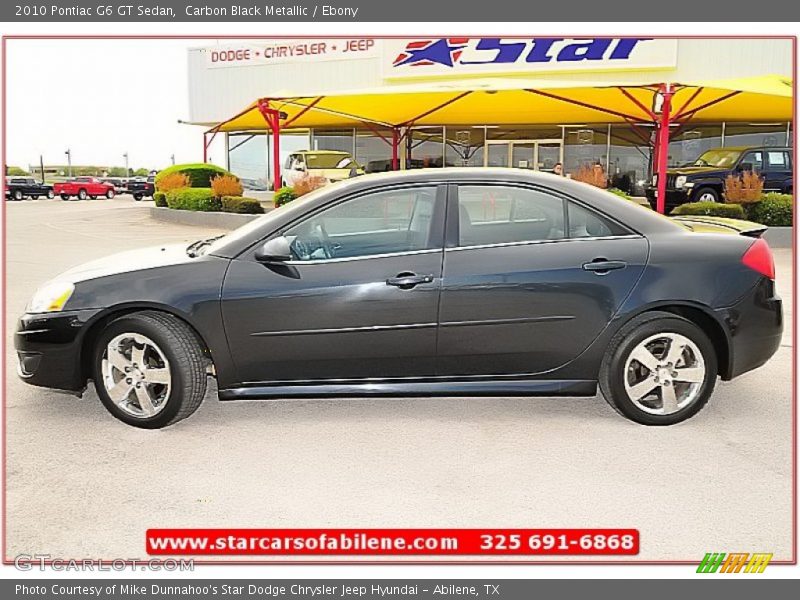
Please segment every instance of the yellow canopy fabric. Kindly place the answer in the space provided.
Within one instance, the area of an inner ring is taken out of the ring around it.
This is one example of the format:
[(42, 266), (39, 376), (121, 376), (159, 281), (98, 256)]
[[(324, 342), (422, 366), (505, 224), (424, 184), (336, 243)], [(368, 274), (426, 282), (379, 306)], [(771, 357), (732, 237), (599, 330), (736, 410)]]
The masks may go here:
[[(574, 124), (597, 122), (653, 122), (654, 118), (650, 111), (658, 85), (640, 86), (581, 83), (573, 87), (568, 80), (561, 83), (524, 78), (489, 78), (430, 84), (418, 84), (325, 94), (295, 95), (288, 92), (269, 97), (270, 107), (287, 114), (280, 126), (291, 129), (312, 128), (388, 127), (438, 125), (465, 126), (469, 125)], [(672, 118), (709, 122), (728, 121), (790, 121), (793, 113), (793, 81), (788, 77), (770, 76), (673, 84)], [(236, 116), (214, 127), (212, 131), (234, 132), (264, 130), (266, 124), (256, 101)]]

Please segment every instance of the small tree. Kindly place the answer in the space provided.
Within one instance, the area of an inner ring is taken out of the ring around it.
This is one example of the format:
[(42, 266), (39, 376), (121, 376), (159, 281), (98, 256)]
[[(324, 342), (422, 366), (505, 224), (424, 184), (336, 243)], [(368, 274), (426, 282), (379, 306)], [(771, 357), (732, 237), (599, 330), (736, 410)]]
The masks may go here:
[(243, 188), (239, 179), (232, 175), (218, 175), (209, 181), (215, 197), (221, 198), (225, 196), (242, 196)]
[(297, 180), (293, 188), (296, 197), (300, 197), (319, 188), (323, 187), (330, 182), (324, 177), (306, 174)]
[(727, 176), (725, 183), (725, 201), (729, 203), (744, 204), (748, 204), (760, 201), (762, 196), (764, 183), (760, 176), (755, 171), (744, 171), (739, 177), (732, 174)]
[(21, 168), (16, 166), (6, 166), (6, 175), (11, 176), (25, 176), (29, 174), (28, 172)]
[(159, 191), (166, 192), (175, 189), (190, 187), (190, 181), (188, 176), (183, 173), (176, 172), (167, 175), (157, 181), (156, 187)]
[(586, 183), (602, 189), (607, 188), (608, 184), (607, 178), (602, 168), (595, 165), (583, 165), (576, 172), (572, 174), (572, 179)]

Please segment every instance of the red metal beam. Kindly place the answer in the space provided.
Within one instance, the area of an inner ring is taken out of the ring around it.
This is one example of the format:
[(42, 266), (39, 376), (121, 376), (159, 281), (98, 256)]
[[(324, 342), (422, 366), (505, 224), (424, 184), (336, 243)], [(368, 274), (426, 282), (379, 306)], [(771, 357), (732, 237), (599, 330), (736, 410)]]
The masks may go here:
[(466, 91), (427, 111), (399, 125), (407, 127), (413, 125), (417, 121), (436, 112), (473, 93), (472, 91)]
[(268, 99), (260, 99), (258, 102), (258, 108), (270, 129), (272, 134), (273, 150), (273, 190), (276, 191), (281, 187), (280, 144), (280, 111), (272, 108)]
[(399, 144), (400, 142), (397, 128), (392, 128), (392, 170), (397, 171), (399, 167)]
[(633, 120), (631, 121), (641, 120), (640, 115), (639, 117), (602, 107), (593, 105), (580, 101), (556, 95), (549, 92), (545, 92), (541, 90), (531, 89), (529, 88), (524, 91), (553, 99), (572, 104), (600, 112), (613, 115), (621, 118), (625, 120)]
[(705, 103), (697, 107), (675, 115), (675, 119), (681, 119), (685, 117), (692, 117), (698, 112), (704, 109), (724, 101), (741, 93), (741, 91), (733, 91), (713, 100)]
[(325, 96), (319, 96), (312, 102), (303, 108), (300, 112), (290, 119), (285, 122), (283, 126), (284, 128), (288, 128), (291, 124), (317, 105)]
[(675, 112), (676, 118), (680, 116), (688, 106), (692, 105), (691, 104), (703, 90), (703, 87), (698, 87), (686, 102)]
[(649, 116), (652, 121), (657, 121), (657, 116), (652, 110), (648, 108), (636, 98), (626, 89), (623, 87), (618, 87), (619, 90), (632, 102), (642, 110), (645, 114)]
[(668, 157), (670, 113), (672, 96), (674, 92), (668, 84), (662, 86), (663, 101), (661, 109), (661, 119), (659, 123), (658, 133), (657, 174), (657, 212), (664, 214), (665, 210), (667, 169)]

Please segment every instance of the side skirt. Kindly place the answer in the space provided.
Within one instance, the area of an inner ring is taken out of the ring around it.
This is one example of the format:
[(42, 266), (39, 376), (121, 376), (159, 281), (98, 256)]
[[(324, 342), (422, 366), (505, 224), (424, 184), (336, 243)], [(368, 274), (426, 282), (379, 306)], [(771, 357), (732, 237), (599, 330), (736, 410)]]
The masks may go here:
[(392, 380), (305, 382), (292, 383), (284, 382), (253, 384), (242, 387), (219, 390), (219, 399), (225, 401), (288, 398), (383, 397), (471, 396), (594, 396), (597, 392), (597, 382), (593, 380), (502, 380), (450, 380), (445, 381), (427, 380), (416, 380), (412, 381)]

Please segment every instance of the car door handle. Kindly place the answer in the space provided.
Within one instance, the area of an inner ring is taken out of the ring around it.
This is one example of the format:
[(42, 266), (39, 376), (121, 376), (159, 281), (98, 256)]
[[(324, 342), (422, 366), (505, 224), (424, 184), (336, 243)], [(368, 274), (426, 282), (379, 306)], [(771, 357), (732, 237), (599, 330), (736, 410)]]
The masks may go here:
[(599, 275), (605, 274), (612, 270), (621, 269), (625, 268), (628, 262), (616, 260), (608, 260), (600, 258), (583, 264), (582, 267), (584, 270), (593, 272)]
[(402, 289), (410, 289), (422, 283), (431, 283), (434, 279), (434, 275), (419, 275), (409, 272), (403, 272), (394, 277), (392, 277), (386, 280), (387, 285), (398, 287)]

